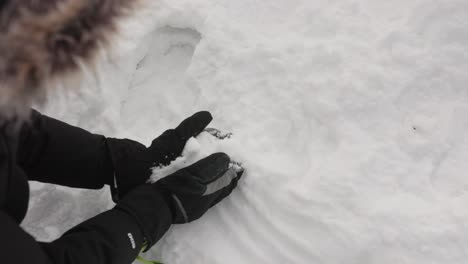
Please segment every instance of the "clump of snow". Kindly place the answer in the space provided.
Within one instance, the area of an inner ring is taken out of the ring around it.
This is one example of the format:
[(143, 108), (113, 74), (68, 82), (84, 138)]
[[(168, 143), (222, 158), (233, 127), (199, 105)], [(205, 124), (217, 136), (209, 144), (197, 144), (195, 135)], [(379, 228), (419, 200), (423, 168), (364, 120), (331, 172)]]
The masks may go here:
[[(272, 0), (268, 1), (226, 0), (148, 0), (148, 8), (123, 24), (122, 38), (116, 41), (115, 49), (97, 67), (96, 76), (83, 81), (85, 89), (68, 96), (52, 96), (45, 112), (98, 133), (135, 139), (148, 144), (156, 136), (198, 110), (210, 110), (215, 118), (212, 126), (235, 134), (224, 151), (243, 163), (249, 172), (231, 196), (195, 223), (174, 226), (147, 256), (168, 263), (360, 263), (412, 263), (466, 263), (468, 239), (468, 137), (468, 23), (468, 2), (464, 0), (429, 1), (425, 0), (366, 1), (348, 0)], [(72, 225), (112, 206), (107, 193), (56, 188), (34, 184), (30, 211), (24, 227), (41, 239), (53, 239)], [(187, 146), (196, 154), (203, 149), (194, 141)]]
[[(207, 157), (212, 154), (220, 152), (237, 153), (233, 149), (233, 143), (229, 140), (222, 140), (214, 136), (208, 132), (203, 132), (195, 138), (190, 138), (187, 142), (181, 156), (166, 166), (155, 167), (151, 176), (149, 182), (153, 183), (181, 169), (189, 166), (202, 159)], [(238, 161), (232, 160), (231, 166), (235, 171), (239, 171), (243, 169)], [(217, 133), (218, 134), (224, 135), (221, 133)]]

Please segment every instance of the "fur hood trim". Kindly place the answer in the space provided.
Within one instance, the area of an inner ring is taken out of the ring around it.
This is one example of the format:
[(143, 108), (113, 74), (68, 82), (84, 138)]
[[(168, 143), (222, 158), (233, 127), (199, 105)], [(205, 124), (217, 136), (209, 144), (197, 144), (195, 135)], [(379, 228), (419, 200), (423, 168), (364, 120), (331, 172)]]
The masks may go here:
[(135, 7), (137, 0), (8, 0), (0, 2), (0, 111), (3, 112), (5, 106), (29, 105), (31, 99), (40, 94), (47, 82), (70, 72), (78, 68), (81, 62), (90, 63), (97, 53), (98, 48), (108, 44), (111, 36), (116, 32), (116, 21)]

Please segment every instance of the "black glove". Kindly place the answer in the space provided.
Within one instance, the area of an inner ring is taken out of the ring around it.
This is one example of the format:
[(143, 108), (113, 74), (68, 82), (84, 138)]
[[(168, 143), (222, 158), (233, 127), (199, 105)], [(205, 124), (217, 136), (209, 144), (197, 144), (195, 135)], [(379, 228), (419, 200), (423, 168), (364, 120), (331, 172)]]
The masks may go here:
[(121, 200), (117, 204), (117, 208), (125, 211), (134, 217), (141, 229), (147, 244), (146, 251), (160, 239), (173, 223), (185, 223), (193, 221), (199, 218), (211, 207), (217, 204), (224, 198), (229, 195), (236, 186), (244, 171), (237, 163), (231, 162), (228, 155), (221, 153), (216, 153), (186, 168), (180, 170), (164, 178), (153, 184), (145, 184), (137, 187), (132, 190)]
[(208, 112), (205, 111), (197, 113), (186, 119), (176, 128), (165, 131), (162, 135), (152, 141), (151, 146), (147, 148), (139, 142), (127, 139), (122, 139), (108, 138), (107, 143), (115, 173), (114, 178), (107, 180), (111, 188), (114, 201), (117, 201), (131, 190), (137, 186), (145, 183), (152, 173), (151, 169), (154, 167), (168, 165), (179, 156), (180, 156), (185, 146), (187, 140), (200, 134), (211, 121), (213, 116)]
[(157, 191), (162, 193), (173, 214), (172, 216), (173, 222), (178, 224), (190, 222), (198, 219), (210, 208), (229, 195), (236, 186), (244, 171), (237, 163), (231, 162), (230, 157), (223, 153), (217, 153), (203, 159), (188, 167), (180, 170), (154, 183), (153, 186)]

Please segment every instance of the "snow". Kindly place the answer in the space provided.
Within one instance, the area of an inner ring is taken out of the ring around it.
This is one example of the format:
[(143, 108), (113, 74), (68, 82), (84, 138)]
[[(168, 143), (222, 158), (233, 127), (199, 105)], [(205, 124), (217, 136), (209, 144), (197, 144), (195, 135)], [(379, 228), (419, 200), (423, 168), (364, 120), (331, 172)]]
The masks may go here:
[[(223, 143), (198, 140), (190, 148), (194, 156), (224, 150), (245, 166), (247, 173), (234, 193), (200, 220), (190, 224), (174, 226), (147, 256), (168, 263), (337, 263), (425, 263), (466, 263), (468, 239), (468, 118), (468, 2), (464, 0), (397, 0), (393, 1), (319, 0), (275, 0), (265, 1), (243, 0), (148, 0), (147, 6), (138, 14), (122, 23), (122, 35), (99, 61), (95, 69), (87, 71), (79, 92), (52, 94), (44, 111), (55, 117), (105, 135), (131, 138), (149, 144), (153, 138), (198, 110), (210, 110), (215, 118), (211, 126), (235, 134)], [(30, 210), (23, 226), (39, 239), (52, 240), (72, 226), (112, 206), (107, 191), (76, 190), (33, 183)]]

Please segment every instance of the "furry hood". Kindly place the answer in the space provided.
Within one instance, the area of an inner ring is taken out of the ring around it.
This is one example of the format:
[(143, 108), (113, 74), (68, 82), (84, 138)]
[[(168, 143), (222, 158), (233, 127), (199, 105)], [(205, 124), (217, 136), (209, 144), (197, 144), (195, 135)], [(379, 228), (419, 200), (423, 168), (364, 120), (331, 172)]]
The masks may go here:
[(76, 70), (81, 63), (91, 63), (99, 48), (107, 44), (112, 36), (116, 31), (116, 21), (135, 7), (137, 0), (5, 0), (0, 2), (0, 112), (3, 116), (9, 112), (17, 113), (23, 109), (28, 108), (33, 100), (43, 95), (48, 82), (66, 75)]

